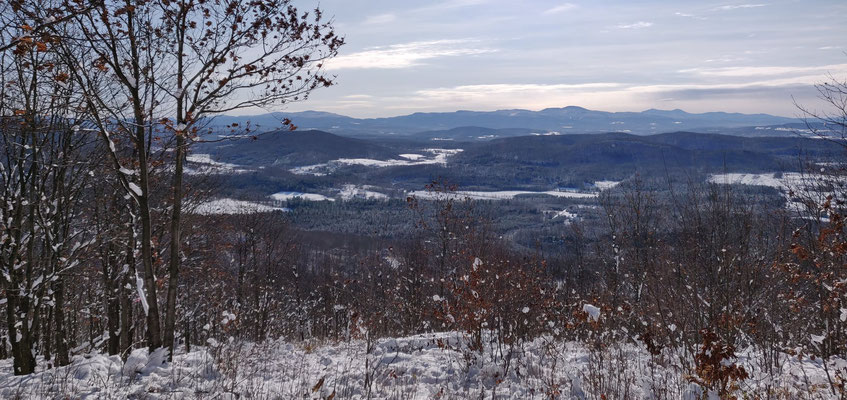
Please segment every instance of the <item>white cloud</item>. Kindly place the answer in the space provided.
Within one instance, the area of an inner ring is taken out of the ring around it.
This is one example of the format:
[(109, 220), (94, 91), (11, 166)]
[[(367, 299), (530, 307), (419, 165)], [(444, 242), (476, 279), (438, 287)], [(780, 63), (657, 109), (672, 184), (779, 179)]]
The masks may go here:
[(640, 21), (630, 24), (621, 24), (617, 26), (617, 28), (622, 29), (641, 29), (650, 27), (654, 24), (651, 22)]
[(449, 0), (409, 10), (413, 13), (423, 13), (438, 12), (440, 13), (446, 10), (458, 8), (468, 7), (481, 5), (487, 3), (489, 0)]
[(473, 46), (480, 44), (475, 40), (437, 40), (435, 41), (423, 41), (375, 47), (351, 54), (339, 56), (329, 61), (326, 66), (329, 70), (348, 69), (401, 69), (421, 65), (424, 60), (440, 57), (476, 55), (496, 51), (488, 48)]
[(367, 25), (372, 25), (383, 24), (392, 22), (396, 20), (396, 15), (389, 13), (380, 14), (367, 17), (363, 23)]
[(577, 91), (589, 89), (609, 89), (618, 87), (622, 84), (614, 83), (601, 83), (571, 84), (495, 84), (473, 85), (465, 85), (448, 88), (426, 89), (417, 91), (416, 94), (427, 97), (434, 98), (467, 97), (479, 97), (499, 95), (508, 95), (524, 93), (531, 93), (535, 95), (539, 95), (547, 93), (570, 91)]
[[(419, 90), (410, 95), (385, 100), (383, 108), (387, 110), (436, 110), (465, 109), (490, 110), (515, 108), (539, 109), (569, 105), (577, 105), (593, 109), (608, 110), (630, 110), (642, 107), (653, 107), (659, 102), (674, 102), (679, 105), (695, 102), (714, 105), (715, 98), (726, 99), (728, 93), (736, 93), (741, 96), (763, 90), (775, 90), (786, 93), (786, 98), (777, 100), (790, 106), (788, 93), (808, 87), (820, 81), (821, 75), (812, 74), (778, 79), (750, 80), (735, 83), (651, 84), (604, 82), (577, 84), (499, 84), (467, 85)], [(736, 111), (749, 111), (774, 99), (768, 99), (755, 104), (750, 104)]]
[(700, 20), (705, 20), (708, 18), (703, 17), (693, 14), (681, 12), (676, 12), (673, 14), (679, 17), (690, 18)]
[(721, 11), (727, 11), (739, 9), (743, 9), (763, 7), (767, 5), (765, 4), (740, 4), (738, 5), (727, 5), (714, 8), (714, 10)]
[(745, 77), (768, 76), (782, 75), (805, 74), (813, 73), (822, 76), (827, 73), (843, 74), (847, 72), (847, 64), (832, 64), (834, 65), (811, 66), (805, 66), (801, 67), (795, 66), (768, 66), (746, 67), (705, 68), (684, 69), (677, 72), (686, 73), (692, 73), (704, 76), (727, 77)]
[(544, 11), (543, 14), (548, 15), (556, 14), (572, 10), (578, 8), (578, 6), (574, 4), (570, 3), (565, 3), (551, 8)]

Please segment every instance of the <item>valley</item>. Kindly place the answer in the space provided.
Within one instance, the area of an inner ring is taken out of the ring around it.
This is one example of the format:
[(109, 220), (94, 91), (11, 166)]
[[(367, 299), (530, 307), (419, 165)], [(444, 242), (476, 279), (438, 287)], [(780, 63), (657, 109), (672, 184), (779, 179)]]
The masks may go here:
[[(635, 184), (666, 198), (683, 185), (731, 184), (737, 190), (774, 209), (791, 207), (794, 202), (786, 197), (788, 186), (772, 176), (795, 177), (813, 164), (839, 157), (842, 149), (831, 141), (814, 139), (802, 135), (747, 137), (709, 133), (681, 132), (641, 135), (617, 132), (590, 134), (533, 134), (530, 129), (510, 129), (525, 135), (481, 140), (422, 140), (416, 133), (400, 137), (345, 136), (317, 130), (271, 131), (249, 138), (238, 138), (199, 146), (187, 161), (194, 177), (213, 181), (218, 195), (198, 204), (198, 214), (244, 212), (242, 207), (213, 207), (222, 203), (248, 202), (256, 212), (283, 211), (296, 227), (309, 231), (345, 232), (366, 237), (403, 238), (411, 233), (413, 214), (409, 209), (410, 199), (426, 202), (448, 199), (473, 201), (476, 208), (490, 217), (497, 233), (511, 238), (545, 236), (542, 241), (557, 242), (573, 233), (573, 223), (596, 231), (603, 221), (602, 200), (622, 190), (628, 190)], [(449, 193), (425, 189), (434, 182), (451, 186)], [(533, 248), (533, 240), (515, 241), (520, 247)], [(492, 128), (473, 128), (476, 133), (490, 132)], [(452, 128), (467, 131), (471, 128)]]

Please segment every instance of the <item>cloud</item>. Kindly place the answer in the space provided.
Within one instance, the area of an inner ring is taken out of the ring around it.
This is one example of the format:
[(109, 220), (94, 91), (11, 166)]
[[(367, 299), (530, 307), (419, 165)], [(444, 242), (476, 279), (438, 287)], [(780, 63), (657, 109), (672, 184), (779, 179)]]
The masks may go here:
[(367, 25), (383, 24), (392, 22), (396, 20), (396, 15), (389, 13), (374, 15), (367, 17), (363, 23)]
[(514, 83), (499, 83), (428, 88), (363, 99), (334, 100), (319, 104), (306, 105), (301, 103), (300, 109), (319, 109), (353, 114), (360, 117), (380, 117), (426, 111), (453, 111), (459, 109), (467, 109), (479, 111), (520, 108), (538, 110), (546, 108), (576, 105), (592, 109), (611, 111), (630, 111), (649, 108), (682, 108), (691, 112), (723, 111), (742, 112), (764, 112), (791, 116), (796, 111), (791, 97), (802, 103), (814, 103), (816, 99), (813, 84), (821, 82), (822, 77), (816, 73), (794, 77), (771, 79), (750, 79), (733, 83), (723, 79), (714, 83), (687, 83), (647, 84), (636, 82), (595, 82), (575, 84)]
[(326, 68), (331, 70), (348, 69), (400, 69), (422, 65), (424, 60), (441, 57), (476, 55), (497, 51), (492, 49), (473, 46), (478, 44), (478, 40), (448, 40), (422, 41), (375, 47), (351, 54), (339, 56), (327, 62)]
[(561, 13), (572, 10), (578, 8), (578, 6), (574, 4), (570, 3), (566, 3), (559, 5), (546, 10), (542, 13), (545, 15), (549, 15)]
[(690, 18), (691, 18), (699, 20), (705, 20), (708, 18), (703, 17), (693, 14), (681, 12), (676, 12), (673, 14), (679, 17)]
[(630, 24), (621, 24), (617, 26), (617, 28), (622, 29), (641, 29), (650, 27), (654, 24), (651, 22), (640, 21)]
[[(589, 108), (605, 110), (617, 109), (630, 110), (642, 107), (652, 107), (662, 102), (703, 101), (700, 106), (708, 103), (713, 109), (715, 104), (724, 105), (723, 96), (731, 95), (735, 98), (743, 98), (749, 103), (751, 99), (759, 99), (757, 104), (738, 102), (739, 111), (766, 110), (766, 105), (792, 108), (788, 96), (793, 93), (804, 93), (821, 79), (821, 75), (804, 75), (790, 78), (752, 80), (734, 83), (648, 84), (613, 82), (600, 82), (577, 84), (496, 84), (466, 85), (418, 90), (407, 96), (394, 98), (381, 104), (387, 110), (419, 110), (479, 109), (486, 110), (515, 108), (539, 109), (569, 105), (578, 105)], [(762, 100), (762, 93), (767, 93), (766, 100)]]
[(445, 1), (417, 8), (411, 9), (410, 12), (415, 13), (427, 13), (436, 12), (440, 13), (446, 10), (460, 8), (482, 5), (488, 2), (490, 0), (448, 0)]
[(575, 84), (495, 84), (473, 85), (463, 85), (450, 88), (442, 88), (418, 90), (415, 94), (432, 99), (481, 98), (492, 96), (522, 94), (541, 95), (554, 93), (583, 91), (588, 89), (599, 90), (616, 88), (621, 86), (621, 84), (615, 83), (607, 83), (599, 82), (597, 83)]
[(727, 11), (739, 9), (744, 9), (762, 7), (766, 6), (766, 4), (741, 4), (737, 5), (730, 5), (720, 6), (713, 9), (713, 10), (720, 11)]
[(768, 76), (785, 75), (808, 74), (813, 74), (821, 76), (827, 73), (831, 73), (840, 74), (847, 73), (847, 64), (831, 64), (833, 65), (811, 66), (768, 66), (746, 67), (705, 68), (684, 69), (677, 72), (684, 73), (692, 73), (703, 76), (724, 77), (745, 77)]

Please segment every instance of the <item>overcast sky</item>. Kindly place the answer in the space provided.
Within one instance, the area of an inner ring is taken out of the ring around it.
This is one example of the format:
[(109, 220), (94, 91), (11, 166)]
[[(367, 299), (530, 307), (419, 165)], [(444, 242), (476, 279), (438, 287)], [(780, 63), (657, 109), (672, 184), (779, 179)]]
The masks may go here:
[[(337, 77), (337, 85), (317, 92), (306, 102), (288, 105), (287, 111), (322, 110), (358, 117), (392, 116), (420, 111), (489, 110), (518, 108), (535, 110), (572, 105), (607, 111), (640, 111), (650, 108), (669, 109), (680, 108), (690, 112), (721, 111), (797, 115), (791, 96), (806, 104), (814, 103), (810, 85), (824, 80), (828, 72), (847, 80), (847, 0), (782, 0), (761, 2), (703, 1), (545, 1), (451, 0), (442, 1), (322, 0), (319, 5), (327, 15), (334, 15), (337, 31), (346, 37), (347, 43), (328, 67)], [(304, 0), (299, 0), (301, 8), (310, 5)]]

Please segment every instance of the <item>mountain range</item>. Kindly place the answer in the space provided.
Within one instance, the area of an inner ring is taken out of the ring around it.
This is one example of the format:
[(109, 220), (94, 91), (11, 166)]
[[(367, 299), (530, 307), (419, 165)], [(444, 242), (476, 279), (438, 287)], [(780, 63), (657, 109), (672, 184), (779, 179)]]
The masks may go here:
[(355, 118), (333, 113), (314, 111), (284, 113), (280, 112), (248, 116), (219, 116), (212, 122), (213, 126), (222, 126), (237, 123), (241, 126), (248, 122), (260, 131), (280, 129), (284, 118), (290, 119), (299, 129), (324, 131), (345, 136), (362, 137), (401, 137), (405, 139), (474, 141), (527, 135), (617, 132), (645, 135), (677, 131), (693, 131), (705, 133), (728, 133), (741, 136), (786, 136), (806, 127), (802, 120), (765, 114), (749, 114), (718, 112), (690, 113), (681, 110), (661, 110), (651, 109), (640, 112), (610, 112), (591, 110), (575, 106), (552, 108), (535, 111), (520, 109), (489, 111), (466, 111), (422, 113), (380, 118)]

